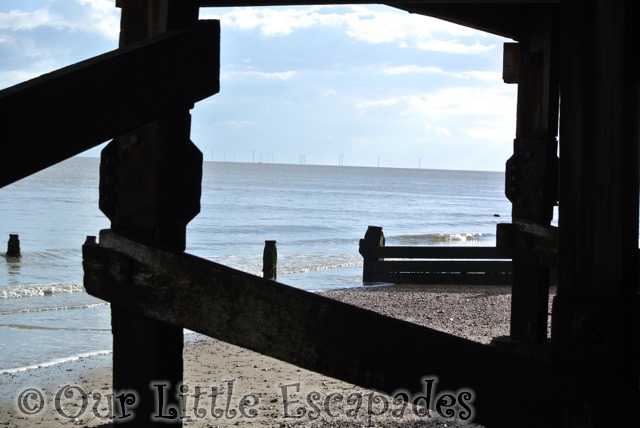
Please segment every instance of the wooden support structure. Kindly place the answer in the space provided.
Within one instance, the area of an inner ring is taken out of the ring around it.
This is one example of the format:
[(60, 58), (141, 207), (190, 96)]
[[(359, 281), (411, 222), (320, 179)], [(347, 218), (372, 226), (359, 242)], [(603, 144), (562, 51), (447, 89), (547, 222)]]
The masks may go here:
[[(186, 224), (199, 212), (202, 166), (202, 154), (190, 140), (191, 118), (189, 112), (191, 105), (174, 102), (169, 108), (151, 118), (146, 125), (114, 139), (101, 153), (100, 208), (111, 221), (112, 230), (153, 245), (166, 247), (178, 252), (185, 250)], [(153, 391), (148, 387), (153, 380), (167, 380), (170, 385), (167, 395), (169, 404), (176, 405), (176, 389), (183, 379), (183, 328), (129, 309), (119, 301), (111, 304), (113, 338), (113, 390), (136, 390), (140, 396), (140, 405), (136, 410), (138, 417), (126, 423), (132, 426), (157, 426), (163, 423), (151, 419), (155, 405)], [(198, 25), (198, 6), (192, 0), (127, 0), (116, 3), (122, 9), (120, 44), (121, 48), (164, 33), (191, 28)], [(216, 48), (214, 53), (196, 47), (198, 60), (214, 61), (215, 69), (208, 72), (218, 81), (219, 71), (219, 27), (217, 22), (215, 38), (207, 43)], [(172, 64), (180, 68), (187, 66), (174, 57), (157, 65), (147, 76), (160, 73)], [(187, 81), (172, 82), (180, 92)], [(182, 426), (182, 421), (178, 419), (170, 421), (174, 426)]]
[(363, 282), (368, 283), (381, 282), (421, 284), (456, 284), (479, 285), (510, 285), (512, 264), (508, 257), (499, 255), (495, 247), (432, 246), (428, 247), (410, 246), (386, 246), (381, 226), (369, 226), (364, 239), (360, 240), (359, 250), (364, 259), (363, 268)]
[(505, 256), (513, 257), (533, 265), (544, 267), (551, 270), (557, 270), (558, 228), (553, 226), (546, 226), (531, 222), (523, 221), (519, 221), (515, 223), (506, 223), (497, 225), (497, 251)]
[[(638, 187), (640, 64), (636, 41), (640, 30), (636, 19), (640, 14), (639, 3), (635, 1), (577, 0), (563, 0), (561, 4), (561, 82), (562, 92), (560, 164), (559, 285), (553, 308), (552, 341), (557, 360), (564, 365), (588, 368), (596, 377), (614, 379), (622, 391), (638, 391), (640, 354), (638, 292)], [(588, 421), (592, 409), (582, 409), (582, 417)]]
[[(539, 263), (537, 257), (532, 257), (534, 245), (528, 235), (522, 232), (523, 224), (531, 224), (540, 229), (548, 228), (553, 216), (553, 208), (557, 201), (557, 134), (559, 91), (558, 81), (557, 8), (541, 8), (530, 15), (525, 27), (520, 30), (520, 42), (518, 48), (510, 47), (510, 58), (521, 63), (512, 67), (517, 67), (518, 99), (516, 133), (514, 144), (514, 154), (506, 163), (506, 195), (512, 203), (512, 221), (519, 233), (514, 233), (508, 238), (498, 236), (498, 245), (511, 240), (513, 250), (525, 248), (525, 251), (513, 251), (513, 278), (510, 337), (514, 342), (536, 344), (547, 341), (548, 327), (549, 272), (548, 263)], [(508, 248), (502, 248), (502, 252), (508, 252)], [(499, 233), (508, 231), (503, 228)]]
[(368, 228), (363, 239), (360, 240), (359, 245), (359, 252), (363, 257), (363, 282), (375, 282), (376, 280), (373, 272), (371, 263), (374, 262), (381, 261), (380, 256), (375, 256), (370, 252), (379, 247), (385, 246), (385, 239), (382, 227), (376, 226), (368, 226)]
[(196, 102), (219, 92), (219, 24), (215, 21), (202, 22), (187, 29), (171, 32), (141, 41), (26, 82), (0, 91), (0, 127), (3, 131), (0, 162), (0, 187), (4, 186), (102, 143), (109, 139), (143, 125), (178, 108), (188, 109)]
[(433, 374), (439, 377), (438, 388), (455, 391), (467, 387), (475, 392), (476, 421), (492, 427), (525, 427), (560, 426), (567, 403), (599, 404), (598, 418), (611, 424), (625, 420), (622, 412), (610, 412), (610, 405), (629, 406), (640, 397), (637, 393), (624, 396), (606, 388), (607, 380), (598, 385), (608, 394), (593, 394), (591, 379), (583, 373), (557, 369), (549, 363), (514, 356), (491, 347), (372, 312), (249, 274), (190, 255), (151, 247), (108, 231), (102, 231), (98, 245), (90, 244), (83, 247), (86, 289), (91, 294), (127, 310), (201, 333), (344, 381), (390, 393), (400, 389), (416, 392), (422, 391), (421, 378)]
[[(505, 46), (505, 81), (519, 84), (516, 134), (513, 157), (507, 162), (506, 192), (513, 205), (512, 223), (498, 226), (498, 251), (514, 260), (511, 339), (525, 356), (483, 345), (340, 303), (185, 254), (186, 225), (199, 211), (202, 156), (189, 139), (193, 103), (219, 91), (219, 23), (197, 23), (199, 6), (306, 4), (311, 2), (288, 0), (116, 0), (122, 11), (120, 49), (0, 92), (0, 118), (3, 131), (0, 187), (10, 183), (115, 137), (103, 151), (100, 169), (100, 207), (111, 221), (111, 231), (101, 233), (100, 244), (89, 238), (82, 249), (87, 292), (112, 303), (114, 390), (137, 390), (140, 402), (130, 426), (153, 426), (154, 399), (149, 382), (168, 379), (174, 389), (182, 379), (182, 329), (187, 328), (342, 380), (388, 392), (401, 388), (419, 392), (423, 375), (437, 375), (441, 389), (471, 388), (475, 393), (476, 421), (494, 427), (587, 427), (626, 426), (640, 399), (640, 316), (638, 286), (640, 60), (636, 47), (640, 3), (634, 0), (401, 0), (382, 3), (510, 37), (520, 42)], [(381, 227), (370, 227), (360, 245), (366, 281), (374, 281), (376, 270), (386, 263), (397, 270), (453, 270), (449, 262), (400, 264), (383, 259), (411, 257), (405, 247), (386, 247)], [(553, 305), (551, 358), (543, 361), (527, 357), (527, 349), (547, 344), (548, 269), (559, 268), (558, 292)], [(478, 258), (467, 249), (438, 249), (442, 258)], [(559, 87), (562, 92), (560, 160), (556, 159)], [(559, 228), (550, 227), (553, 205), (559, 201)], [(435, 250), (420, 248), (410, 254), (429, 257)], [(458, 264), (470, 272), (478, 269), (473, 260)], [(362, 1), (312, 1), (317, 4), (366, 3)], [(168, 392), (169, 404), (176, 404), (174, 390)]]
[(276, 5), (286, 6), (291, 5), (325, 4), (329, 5), (342, 4), (369, 4), (373, 3), (382, 4), (398, 8), (413, 13), (422, 14), (480, 30), (519, 40), (523, 29), (527, 28), (530, 17), (542, 8), (556, 6), (561, 0), (394, 0), (382, 1), (360, 0), (324, 0), (320, 1), (298, 0), (274, 0), (270, 1), (256, 0), (197, 0), (201, 7), (255, 6)]

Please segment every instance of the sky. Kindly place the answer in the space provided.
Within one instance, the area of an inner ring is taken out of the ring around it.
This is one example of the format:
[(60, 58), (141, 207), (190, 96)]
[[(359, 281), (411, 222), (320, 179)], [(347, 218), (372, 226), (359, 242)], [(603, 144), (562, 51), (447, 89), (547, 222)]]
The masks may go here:
[[(512, 151), (515, 128), (517, 86), (501, 82), (503, 43), (510, 40), (431, 18), (377, 5), (248, 8), (201, 8), (200, 19), (221, 19), (221, 92), (198, 103), (194, 107), (191, 138), (203, 153), (205, 160), (248, 162), (339, 165), (502, 171)], [(0, 89), (117, 48), (119, 13), (114, 0), (1, 0), (0, 5)], [(83, 154), (98, 157), (101, 146)]]

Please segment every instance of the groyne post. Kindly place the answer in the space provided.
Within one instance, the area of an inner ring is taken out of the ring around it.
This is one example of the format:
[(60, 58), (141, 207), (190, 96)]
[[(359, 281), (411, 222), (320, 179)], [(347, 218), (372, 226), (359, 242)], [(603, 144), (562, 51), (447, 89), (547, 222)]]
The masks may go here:
[(376, 226), (368, 226), (364, 239), (361, 239), (359, 245), (359, 252), (363, 257), (364, 261), (363, 272), (363, 282), (369, 282), (373, 281), (372, 276), (372, 270), (371, 261), (377, 261), (381, 260), (373, 255), (373, 249), (379, 247), (385, 246), (385, 239), (382, 227)]
[(266, 279), (276, 280), (277, 276), (277, 248), (275, 240), (266, 240), (264, 249), (263, 254), (263, 277)]
[(6, 255), (10, 257), (20, 258), (21, 256), (20, 242), (18, 234), (10, 234), (9, 237)]

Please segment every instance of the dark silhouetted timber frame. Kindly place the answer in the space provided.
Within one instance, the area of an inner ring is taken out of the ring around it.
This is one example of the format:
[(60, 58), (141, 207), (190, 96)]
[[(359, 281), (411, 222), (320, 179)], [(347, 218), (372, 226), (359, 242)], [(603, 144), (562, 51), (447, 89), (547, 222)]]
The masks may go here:
[[(516, 39), (505, 50), (505, 81), (518, 84), (517, 122), (513, 156), (506, 163), (505, 193), (513, 205), (511, 224), (498, 227), (498, 250), (512, 258), (512, 306), (510, 339), (498, 349), (365, 311), (183, 254), (187, 224), (199, 211), (202, 156), (190, 140), (190, 105), (218, 91), (219, 24), (198, 22), (199, 7), (216, 6), (364, 3), (360, 1), (158, 0), (116, 0), (122, 11), (120, 48), (114, 52), (0, 92), (0, 120), (2, 131), (1, 185), (5, 185), (112, 138), (101, 157), (100, 207), (111, 221), (111, 229), (102, 233), (99, 244), (88, 242), (84, 247), (85, 286), (89, 292), (112, 303), (114, 389), (138, 389), (144, 404), (150, 380), (165, 379), (176, 385), (182, 380), (183, 326), (360, 386), (388, 390), (398, 387), (415, 388), (426, 370), (438, 374), (443, 389), (473, 388), (477, 391), (476, 421), (491, 427), (606, 427), (632, 424), (639, 401), (638, 216), (640, 62), (637, 47), (640, 2), (633, 0), (406, 0), (381, 3)], [(553, 303), (552, 338), (547, 339), (548, 272), (557, 261), (559, 289)], [(69, 119), (59, 115), (67, 98), (96, 110), (99, 121), (83, 123), (85, 115), (76, 108)], [(156, 426), (148, 417), (155, 409), (142, 404), (131, 426)], [(21, 113), (35, 98), (47, 116)], [(559, 204), (559, 229), (549, 226), (554, 204)], [(126, 78), (111, 75), (110, 66), (126, 72)], [(108, 84), (106, 94), (94, 81)], [(30, 128), (22, 135), (16, 124)]]

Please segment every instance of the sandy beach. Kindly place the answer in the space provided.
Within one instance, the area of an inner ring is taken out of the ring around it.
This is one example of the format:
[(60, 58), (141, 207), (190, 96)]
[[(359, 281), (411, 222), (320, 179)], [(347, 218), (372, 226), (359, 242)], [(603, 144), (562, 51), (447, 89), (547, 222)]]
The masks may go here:
[[(212, 339), (202, 338), (191, 341), (185, 348), (185, 384), (189, 385), (184, 425), (191, 427), (241, 427), (246, 426), (285, 427), (320, 426), (351, 427), (369, 426), (388, 427), (441, 427), (470, 426), (451, 420), (443, 420), (431, 415), (423, 415), (419, 409), (403, 409), (388, 399), (359, 387), (322, 376), (247, 350)], [(106, 355), (12, 375), (0, 375), (1, 406), (0, 411), (0, 426), (15, 427), (101, 426), (109, 423), (106, 395), (111, 393), (110, 356)], [(323, 295), (387, 315), (487, 344), (495, 337), (509, 335), (510, 291), (508, 287), (424, 286), (394, 286), (350, 289), (324, 292)], [(193, 398), (196, 386), (200, 388), (202, 398), (196, 403)], [(212, 408), (211, 390), (218, 392), (217, 401)], [(45, 403), (40, 406), (38, 393), (42, 394)], [(295, 413), (300, 407), (305, 412), (301, 417)], [(21, 407), (17, 405), (21, 393)], [(208, 397), (201, 391), (209, 391)]]

